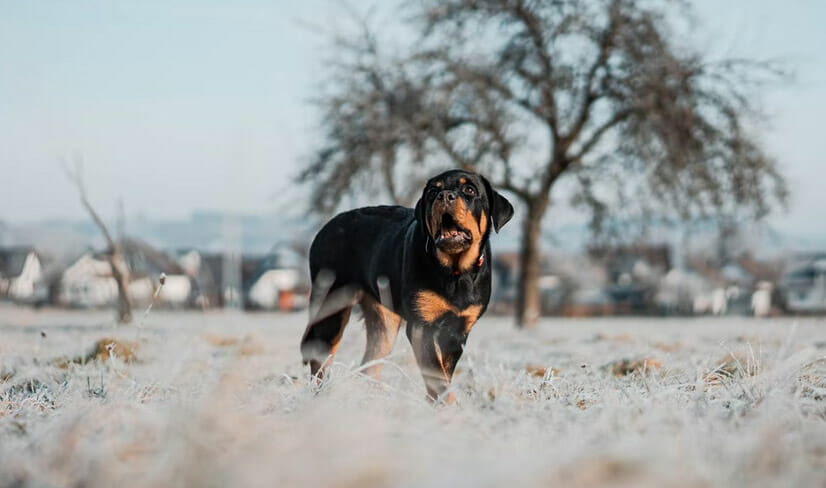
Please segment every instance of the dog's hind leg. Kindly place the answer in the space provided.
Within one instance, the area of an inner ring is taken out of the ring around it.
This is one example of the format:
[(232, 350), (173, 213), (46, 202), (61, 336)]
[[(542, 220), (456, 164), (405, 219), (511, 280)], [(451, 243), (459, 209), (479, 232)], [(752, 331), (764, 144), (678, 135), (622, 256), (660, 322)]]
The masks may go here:
[[(364, 298), (359, 302), (364, 315), (366, 332), (367, 333), (366, 346), (362, 365), (385, 358), (393, 349), (402, 320), (400, 316), (371, 297), (365, 294)], [(364, 373), (376, 379), (380, 378), (383, 365), (380, 361), (365, 368)]]
[(301, 342), (301, 350), (303, 362), (310, 365), (311, 374), (319, 379), (323, 378), (325, 368), (331, 361), (335, 353), (349, 319), (352, 307), (360, 296), (360, 291), (353, 287), (345, 286), (337, 288), (333, 287), (321, 297), (318, 296), (318, 289), (314, 287), (310, 310), (310, 318)]

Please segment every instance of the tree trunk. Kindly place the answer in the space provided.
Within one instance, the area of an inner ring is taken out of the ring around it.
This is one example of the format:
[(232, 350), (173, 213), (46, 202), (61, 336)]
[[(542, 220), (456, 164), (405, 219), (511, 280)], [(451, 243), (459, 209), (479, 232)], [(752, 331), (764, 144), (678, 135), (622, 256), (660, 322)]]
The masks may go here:
[(109, 261), (113, 277), (116, 281), (118, 289), (118, 322), (124, 324), (131, 322), (132, 318), (132, 309), (131, 300), (128, 294), (129, 270), (123, 260), (120, 247), (113, 238), (106, 225), (88, 200), (81, 170), (83, 161), (79, 160), (75, 164), (74, 170), (65, 165), (64, 169), (70, 180), (74, 182), (80, 194), (81, 202), (103, 235), (109, 247)]
[(540, 235), (541, 221), (547, 205), (545, 202), (534, 202), (528, 204), (528, 211), (523, 224), (523, 233), (520, 252), (520, 277), (518, 284), (516, 310), (516, 327), (523, 328), (535, 326), (540, 315), (540, 298), (538, 285), (540, 270)]
[(110, 265), (112, 270), (113, 277), (116, 281), (118, 289), (118, 305), (117, 310), (119, 323), (126, 324), (132, 322), (132, 306), (128, 291), (128, 270), (123, 264), (122, 256), (120, 250), (116, 248), (112, 249)]

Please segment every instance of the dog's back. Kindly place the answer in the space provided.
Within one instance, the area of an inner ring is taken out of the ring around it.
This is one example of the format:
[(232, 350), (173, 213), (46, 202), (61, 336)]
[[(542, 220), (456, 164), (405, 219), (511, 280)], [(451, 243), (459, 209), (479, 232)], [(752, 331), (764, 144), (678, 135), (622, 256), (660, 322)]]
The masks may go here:
[(339, 214), (322, 227), (314, 239), (310, 248), (309, 261), (311, 278), (314, 282), (322, 270), (332, 273), (336, 286), (356, 285), (363, 290), (373, 290), (375, 279), (379, 276), (385, 275), (390, 271), (380, 269), (397, 254), (401, 255), (404, 235), (414, 220), (413, 209), (397, 206), (375, 206), (356, 209)]

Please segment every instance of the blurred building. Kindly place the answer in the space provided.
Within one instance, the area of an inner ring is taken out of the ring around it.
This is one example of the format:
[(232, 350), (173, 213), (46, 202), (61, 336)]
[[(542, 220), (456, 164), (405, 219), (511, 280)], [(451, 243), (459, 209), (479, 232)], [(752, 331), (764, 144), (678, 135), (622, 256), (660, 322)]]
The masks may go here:
[[(120, 242), (122, 258), (129, 272), (129, 280), (127, 287), (130, 297), (135, 304), (149, 303), (154, 298), (157, 304), (178, 308), (186, 307), (191, 303), (192, 289), (192, 281), (185, 271), (175, 260), (144, 242), (133, 239), (125, 239)], [(75, 259), (61, 274), (55, 295), (55, 301), (58, 305), (83, 308), (108, 306), (116, 303), (118, 295), (118, 287), (113, 275), (108, 252), (87, 252)], [(166, 280), (155, 298), (154, 296), (159, 278), (162, 273), (166, 275)]]
[(244, 288), (245, 308), (257, 310), (292, 310), (303, 309), (308, 305), (309, 291), (309, 277), (305, 270), (305, 259), (288, 246), (278, 246), (268, 255), (256, 258), (246, 258), (242, 270)]
[[(249, 310), (294, 310), (306, 307), (309, 293), (309, 279), (305, 271), (306, 265), (303, 258), (287, 247), (276, 247), (273, 251), (263, 254), (245, 254), (238, 257), (231, 256), (227, 262), (228, 257), (226, 253), (205, 253), (195, 249), (184, 249), (174, 252), (177, 262), (193, 282), (192, 301), (195, 306), (205, 309), (225, 307), (227, 303), (227, 297), (238, 297), (243, 308)], [(227, 269), (231, 267), (237, 278), (225, 279)]]
[(789, 264), (783, 274), (781, 282), (782, 295), (787, 311), (795, 313), (826, 313), (826, 254), (818, 254), (797, 255)]
[(588, 251), (589, 257), (595, 264), (604, 268), (606, 273), (606, 285), (602, 291), (611, 304), (611, 314), (649, 314), (657, 310), (656, 299), (657, 288), (663, 278), (671, 268), (671, 253), (668, 245), (638, 244), (636, 245), (591, 247)]
[(27, 246), (19, 246), (0, 249), (0, 297), (4, 297), (18, 303), (36, 303), (45, 299), (44, 289), (38, 285), (43, 279), (43, 266), (40, 257), (33, 247)]

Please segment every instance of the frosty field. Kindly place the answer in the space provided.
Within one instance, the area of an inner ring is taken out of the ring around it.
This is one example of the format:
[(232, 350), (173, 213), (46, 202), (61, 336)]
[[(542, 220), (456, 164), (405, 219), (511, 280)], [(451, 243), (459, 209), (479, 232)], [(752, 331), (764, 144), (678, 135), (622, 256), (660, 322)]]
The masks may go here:
[[(378, 383), (359, 374), (358, 365), (364, 346), (363, 324), (352, 320), (325, 385), (314, 387), (300, 361), (298, 346), (306, 314), (245, 314), (154, 311), (139, 326), (114, 327), (111, 312), (36, 311), (0, 305), (0, 486), (683, 486), (826, 486), (826, 321), (817, 318), (756, 320), (747, 318), (659, 319), (544, 319), (535, 331), (515, 331), (507, 318), (485, 316), (474, 328), (454, 382), (457, 404), (437, 407), (426, 403), (423, 383), (402, 333)], [(101, 339), (101, 350), (90, 351)]]

